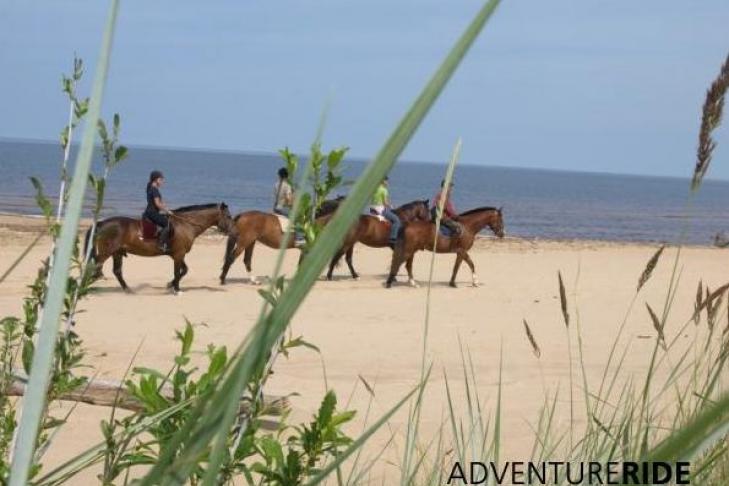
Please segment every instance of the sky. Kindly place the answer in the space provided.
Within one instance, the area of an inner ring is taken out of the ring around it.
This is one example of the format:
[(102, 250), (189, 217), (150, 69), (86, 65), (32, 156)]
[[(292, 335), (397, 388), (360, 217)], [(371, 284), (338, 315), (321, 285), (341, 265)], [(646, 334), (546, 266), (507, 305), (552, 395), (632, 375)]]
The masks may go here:
[[(325, 147), (349, 145), (352, 157), (372, 158), (483, 2), (472, 0), (236, 0), (211, 2), (122, 0), (104, 105), (105, 117), (117, 112), (122, 116), (122, 142), (134, 145), (273, 152), (285, 146), (305, 153), (314, 137), (322, 111), (329, 106), (323, 142)], [(729, 52), (729, 0), (504, 0), (403, 154), (403, 160), (445, 162), (459, 136), (464, 140), (460, 163), (687, 177), (693, 168), (701, 108), (705, 92)], [(74, 52), (86, 61), (88, 70), (79, 91), (88, 93), (109, 2), (98, 0), (0, 1), (0, 137), (55, 140), (67, 117), (67, 104), (60, 90), (61, 73), (69, 72)], [(724, 125), (717, 134), (718, 147), (709, 177), (729, 180), (729, 131)]]

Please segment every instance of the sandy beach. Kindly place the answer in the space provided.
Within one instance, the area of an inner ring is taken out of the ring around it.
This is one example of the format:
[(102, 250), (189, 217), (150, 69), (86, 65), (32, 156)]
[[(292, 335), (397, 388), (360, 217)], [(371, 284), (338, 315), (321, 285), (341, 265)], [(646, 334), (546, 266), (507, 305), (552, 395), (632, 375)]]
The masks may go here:
[[(426, 350), (434, 366), (426, 398), (423, 439), (434, 438), (448, 411), (443, 374), (447, 375), (458, 406), (463, 404), (463, 374), (459, 341), (470, 351), (480, 395), (486, 409), (494, 407), (499, 377), (499, 356), (503, 350), (503, 455), (513, 460), (528, 460), (533, 440), (531, 425), (535, 424), (546, 392), (569, 387), (568, 339), (560, 308), (557, 274), (561, 270), (566, 285), (572, 324), (572, 354), (580, 354), (575, 337), (578, 328), (582, 335), (584, 363), (589, 387), (599, 383), (610, 347), (635, 292), (639, 275), (659, 245), (579, 241), (532, 241), (508, 239), (481, 238), (471, 252), (482, 286), (473, 289), (468, 268), (462, 265), (456, 290), (447, 286), (455, 256), (437, 255), (431, 297), (431, 319)], [(393, 289), (383, 287), (390, 251), (356, 246), (354, 264), (363, 278), (351, 281), (344, 265), (337, 270), (335, 282), (319, 281), (290, 325), (291, 333), (317, 345), (322, 354), (303, 348), (294, 349), (288, 359), (280, 358), (266, 392), (279, 395), (298, 393), (291, 398), (293, 423), (308, 419), (318, 406), (327, 385), (337, 393), (341, 406), (360, 411), (349, 431), (354, 437), (361, 430), (370, 396), (361, 383), (362, 378), (375, 388), (370, 421), (384, 413), (415, 385), (420, 373), (427, 288), (409, 288), (403, 275)], [(198, 324), (195, 348), (203, 352), (208, 342), (235, 348), (254, 324), (262, 303), (257, 287), (248, 284), (241, 261), (233, 265), (227, 286), (220, 286), (217, 280), (224, 252), (224, 236), (212, 234), (200, 237), (187, 259), (190, 271), (181, 283), (183, 294), (175, 297), (164, 286), (171, 279), (172, 265), (168, 258), (126, 257), (123, 272), (134, 294), (122, 293), (107, 262), (97, 293), (83, 300), (75, 329), (86, 345), (88, 361), (100, 378), (121, 379), (136, 350), (141, 348), (133, 365), (168, 369), (177, 350), (174, 333), (187, 319)], [(677, 249), (669, 246), (631, 312), (620, 348), (630, 346), (623, 369), (626, 376), (640, 376), (650, 357), (656, 335), (643, 303), (659, 309), (663, 306)], [(691, 317), (698, 279), (714, 288), (726, 282), (726, 251), (707, 247), (689, 247), (681, 249), (679, 286), (665, 332), (670, 335)], [(61, 432), (48, 456), (51, 465), (101, 440), (99, 423), (110, 410), (81, 404)], [(27, 288), (50, 244), (44, 237), (0, 286), (1, 315), (19, 314)], [(4, 272), (36, 235), (39, 220), (3, 215), (0, 220), (0, 270)], [(379, 479), (396, 478), (406, 412), (399, 413), (366, 449), (373, 456), (393, 432), (395, 441), (376, 471)], [(253, 259), (254, 273), (264, 277), (272, 269), (275, 252), (257, 244)], [(423, 284), (427, 281), (430, 253), (416, 255), (414, 276)], [(557, 422), (565, 428), (569, 419), (569, 396), (565, 391), (558, 401)], [(521, 320), (528, 321), (542, 354), (534, 356)], [(294, 272), (298, 254), (290, 250), (284, 266), (288, 276)]]

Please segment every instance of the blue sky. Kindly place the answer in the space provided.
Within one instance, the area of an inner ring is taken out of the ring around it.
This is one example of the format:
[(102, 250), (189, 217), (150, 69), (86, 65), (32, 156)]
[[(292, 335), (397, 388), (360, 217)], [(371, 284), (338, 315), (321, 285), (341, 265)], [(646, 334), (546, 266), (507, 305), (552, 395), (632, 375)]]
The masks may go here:
[[(328, 99), (332, 100), (324, 139), (325, 145), (349, 145), (353, 156), (372, 157), (482, 2), (467, 0), (402, 0), (160, 1), (123, 0), (121, 8), (104, 111), (122, 114), (124, 141), (129, 144), (272, 152), (286, 145), (303, 152), (311, 142), (321, 112)], [(701, 106), (706, 89), (729, 50), (729, 1), (607, 0), (504, 0), (404, 154), (405, 160), (440, 161), (447, 158), (458, 135), (464, 140), (461, 163), (646, 174), (687, 176), (692, 170)], [(59, 87), (60, 74), (68, 69), (75, 51), (93, 67), (108, 2), (73, 0), (36, 1), (2, 0), (0, 6), (0, 137), (54, 139), (65, 121), (66, 105)], [(719, 145), (710, 176), (729, 179), (729, 131), (724, 126), (718, 134)], [(84, 89), (93, 76), (89, 68)]]

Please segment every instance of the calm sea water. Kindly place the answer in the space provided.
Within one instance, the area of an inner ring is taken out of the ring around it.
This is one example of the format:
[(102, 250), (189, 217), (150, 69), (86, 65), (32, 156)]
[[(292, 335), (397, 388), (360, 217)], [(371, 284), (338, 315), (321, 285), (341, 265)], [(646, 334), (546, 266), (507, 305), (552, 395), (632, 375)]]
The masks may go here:
[[(689, 212), (687, 208), (688, 181), (679, 179), (469, 166), (457, 167), (454, 201), (459, 211), (481, 206), (503, 206), (507, 233), (512, 236), (637, 241), (676, 241), (688, 223), (687, 243), (709, 244), (716, 233), (729, 229), (729, 181), (706, 181)], [(139, 215), (145, 207), (145, 186), (149, 172), (156, 167), (164, 172), (167, 180), (162, 194), (172, 207), (193, 204), (226, 201), (234, 213), (252, 209), (270, 210), (272, 187), (281, 162), (276, 155), (141, 148), (131, 148), (129, 157), (112, 173), (107, 191), (105, 214)], [(60, 151), (57, 145), (48, 143), (0, 141), (0, 212), (38, 214), (29, 178), (32, 174), (42, 180), (49, 194), (57, 194)], [(398, 164), (391, 174), (390, 180), (393, 203), (400, 204), (416, 199), (433, 197), (446, 168), (441, 165), (407, 162)], [(354, 179), (364, 166), (363, 161), (348, 161), (346, 176)]]

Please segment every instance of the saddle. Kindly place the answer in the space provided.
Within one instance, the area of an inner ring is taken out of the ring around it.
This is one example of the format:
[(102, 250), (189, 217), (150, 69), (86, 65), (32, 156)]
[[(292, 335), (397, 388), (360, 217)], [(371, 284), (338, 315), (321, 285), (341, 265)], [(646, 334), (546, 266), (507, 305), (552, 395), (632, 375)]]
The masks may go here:
[[(140, 240), (156, 240), (161, 230), (161, 228), (151, 221), (145, 217), (142, 217), (139, 222), (139, 236)], [(174, 234), (174, 225), (170, 224), (169, 241), (172, 241)]]
[[(444, 237), (449, 238), (461, 236), (463, 232), (463, 228), (461, 223), (453, 221), (458, 227), (458, 231), (457, 231), (446, 225), (441, 222), (439, 229), (439, 234)], [(435, 224), (434, 220), (431, 224)]]
[(156, 239), (159, 233), (160, 229), (156, 224), (146, 218), (142, 217), (139, 223), (139, 229), (140, 239), (145, 240), (149, 240)]
[(456, 232), (452, 229), (445, 225), (441, 224), (439, 228), (439, 234), (444, 237), (450, 238), (456, 235)]

